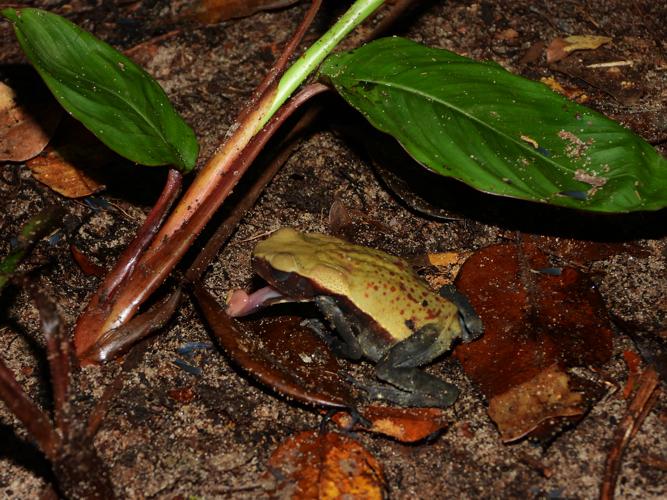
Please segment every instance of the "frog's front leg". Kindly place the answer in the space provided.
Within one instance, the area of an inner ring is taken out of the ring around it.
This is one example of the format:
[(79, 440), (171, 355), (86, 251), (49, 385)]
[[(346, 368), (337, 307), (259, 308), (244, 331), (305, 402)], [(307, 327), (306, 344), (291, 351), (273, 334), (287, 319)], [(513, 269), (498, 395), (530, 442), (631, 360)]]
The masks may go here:
[(379, 361), (376, 366), (376, 374), (379, 379), (391, 384), (401, 391), (391, 388), (375, 388), (371, 392), (372, 397), (379, 399), (387, 399), (398, 404), (406, 406), (418, 406), (447, 407), (454, 403), (459, 393), (457, 387), (444, 381), (417, 368), (431, 361), (445, 351), (449, 346), (449, 342), (443, 342), (442, 333), (435, 325), (425, 325), (411, 336), (395, 344)]
[(315, 297), (315, 302), (322, 313), (325, 317), (333, 326), (340, 338), (326, 333), (323, 328), (319, 330), (314, 324), (312, 327), (327, 344), (337, 356), (356, 361), (362, 358), (363, 352), (362, 348), (357, 337), (353, 331), (352, 326), (334, 299), (328, 296), (323, 295)]

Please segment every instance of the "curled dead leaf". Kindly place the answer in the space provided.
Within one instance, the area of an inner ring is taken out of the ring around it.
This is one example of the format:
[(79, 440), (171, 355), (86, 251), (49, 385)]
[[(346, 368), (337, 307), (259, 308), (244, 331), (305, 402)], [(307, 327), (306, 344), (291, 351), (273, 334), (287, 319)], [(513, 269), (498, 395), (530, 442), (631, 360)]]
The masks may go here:
[[(519, 397), (510, 391), (519, 391), (520, 387), (536, 387), (543, 383), (540, 378), (556, 363), (562, 372), (566, 367), (591, 365), (598, 366), (610, 359), (612, 347), (612, 331), (602, 299), (588, 277), (576, 269), (565, 267), (555, 268), (541, 249), (545, 245), (535, 238), (527, 238), (515, 244), (496, 245), (482, 249), (471, 256), (463, 266), (457, 282), (459, 288), (468, 298), (482, 319), (485, 331), (481, 340), (456, 347), (455, 355), (461, 362), (465, 371), (479, 386), (490, 402), (501, 394), (510, 402)], [(490, 416), (502, 418), (502, 429), (509, 429), (503, 437), (528, 435), (538, 427), (549, 425), (560, 427), (559, 418), (553, 418), (554, 410), (547, 400), (529, 397), (521, 402), (523, 406), (521, 413), (498, 411)], [(550, 389), (565, 398), (561, 414), (566, 416), (574, 411), (572, 396), (553, 385), (568, 380), (554, 377)], [(540, 435), (553, 435), (548, 430), (540, 429)], [(585, 393), (586, 405), (591, 396)]]
[(525, 383), (515, 386), (506, 392), (490, 399), (488, 413), (498, 427), (503, 441), (510, 442), (521, 438), (547, 420), (558, 417), (566, 417), (580, 415), (584, 412), (582, 394), (570, 390), (568, 374), (564, 372), (555, 363)]
[(62, 116), (62, 109), (46, 90), (41, 88), (31, 89), (28, 95), (21, 99), (15, 90), (0, 81), (0, 161), (25, 161), (40, 153), (49, 142)]
[(549, 45), (546, 50), (547, 62), (552, 63), (559, 61), (567, 57), (571, 52), (582, 50), (594, 50), (605, 44), (609, 43), (613, 40), (609, 37), (592, 35), (575, 35), (564, 38), (555, 38)]
[(286, 440), (274, 452), (268, 462), (271, 475), (275, 478), (275, 488), (271, 496), (303, 500), (310, 499), (322, 500), (346, 498), (365, 499), (380, 499), (384, 497), (385, 483), (380, 464), (361, 444), (349, 437), (336, 433), (321, 433), (317, 431), (304, 431)]
[(309, 327), (300, 325), (300, 319), (296, 317), (267, 317), (259, 320), (245, 319), (240, 321), (230, 318), (212, 295), (201, 286), (194, 288), (194, 295), (207, 321), (223, 348), (233, 361), (259, 381), (280, 393), (305, 403), (334, 408), (348, 408), (356, 406), (351, 387), (339, 373), (341, 365), (325, 344)]
[(235, 18), (246, 17), (261, 11), (276, 9), (289, 6), (296, 3), (299, 0), (197, 0), (187, 13), (185, 17), (191, 17), (204, 24), (213, 24)]

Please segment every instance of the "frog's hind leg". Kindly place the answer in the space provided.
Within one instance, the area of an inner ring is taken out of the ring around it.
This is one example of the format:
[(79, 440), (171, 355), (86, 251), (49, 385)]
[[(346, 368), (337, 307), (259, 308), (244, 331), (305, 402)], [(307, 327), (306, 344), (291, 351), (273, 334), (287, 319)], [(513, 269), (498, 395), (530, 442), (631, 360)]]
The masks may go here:
[(379, 361), (376, 366), (376, 374), (379, 379), (395, 386), (386, 388), (376, 387), (370, 390), (371, 397), (378, 399), (385, 399), (406, 406), (420, 406), (447, 407), (454, 403), (459, 392), (455, 386), (444, 381), (417, 368), (429, 362), (444, 352), (449, 346), (444, 344), (441, 337), (442, 333), (433, 325), (426, 325), (411, 336), (393, 346)]

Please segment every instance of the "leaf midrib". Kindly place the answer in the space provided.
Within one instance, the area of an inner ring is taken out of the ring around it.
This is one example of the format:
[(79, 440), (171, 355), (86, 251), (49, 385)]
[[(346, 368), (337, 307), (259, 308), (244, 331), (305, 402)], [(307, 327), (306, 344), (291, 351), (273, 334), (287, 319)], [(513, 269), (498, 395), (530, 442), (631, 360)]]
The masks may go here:
[[(85, 82), (91, 85), (97, 86), (113, 96), (117, 96), (121, 102), (125, 103), (150, 126), (148, 127), (155, 131), (157, 135), (162, 141), (179, 159), (183, 164), (183, 159), (179, 151), (177, 151), (167, 139), (162, 130), (158, 128), (147, 118), (145, 114), (138, 109), (131, 102), (124, 99), (122, 95), (114, 92), (102, 84), (98, 84), (87, 78), (76, 75), (76, 78)], [(52, 72), (48, 70), (42, 59), (38, 54), (39, 52), (31, 42), (28, 36), (22, 32), (24, 42), (28, 45), (38, 62), (39, 66), (52, 78), (57, 81), (57, 79)], [(65, 74), (75, 75), (76, 74), (64, 67), (60, 70)], [(61, 81), (59, 84), (64, 85)]]
[(502, 131), (491, 126), (473, 115), (468, 113), (462, 109), (438, 98), (417, 89), (396, 83), (368, 78), (356, 78), (356, 81), (379, 85), (383, 85), (389, 88), (396, 89), (434, 101), (453, 111), (458, 113), (479, 124), (483, 127), (505, 138), (529, 153), (531, 157), (536, 157), (566, 173), (572, 173), (572, 171), (547, 157), (539, 154), (536, 150), (530, 147), (522, 141), (518, 140)]

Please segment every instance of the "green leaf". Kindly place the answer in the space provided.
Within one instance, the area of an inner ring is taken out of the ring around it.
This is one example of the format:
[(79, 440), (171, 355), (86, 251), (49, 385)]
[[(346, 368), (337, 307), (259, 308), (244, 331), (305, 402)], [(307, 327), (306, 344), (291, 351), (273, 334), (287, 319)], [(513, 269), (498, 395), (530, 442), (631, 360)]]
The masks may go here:
[(46, 208), (30, 219), (23, 225), (20, 232), (17, 237), (9, 254), (0, 261), (0, 290), (4, 287), (11, 277), (20, 263), (34, 244), (62, 221), (64, 214), (64, 210), (59, 207), (53, 206)]
[(566, 99), (541, 84), (513, 75), (494, 63), (474, 61), (445, 50), (429, 48), (401, 38), (389, 38), (376, 41), (356, 50), (333, 55), (324, 62), (320, 72), (330, 79), (339, 93), (377, 128), (394, 136), (415, 159), (440, 174), (456, 178), (483, 192), (593, 211), (618, 212), (659, 209), (667, 206), (667, 161), (638, 136), (600, 114)]
[(5, 9), (1, 13), (14, 24), (15, 33), (25, 53), (62, 106), (110, 148), (126, 158), (144, 165), (160, 165), (171, 164), (184, 171), (192, 170), (196, 162), (198, 146), (194, 133), (173, 108), (163, 90), (155, 80), (139, 66), (107, 44), (62, 17), (37, 9), (26, 8), (21, 10)]

